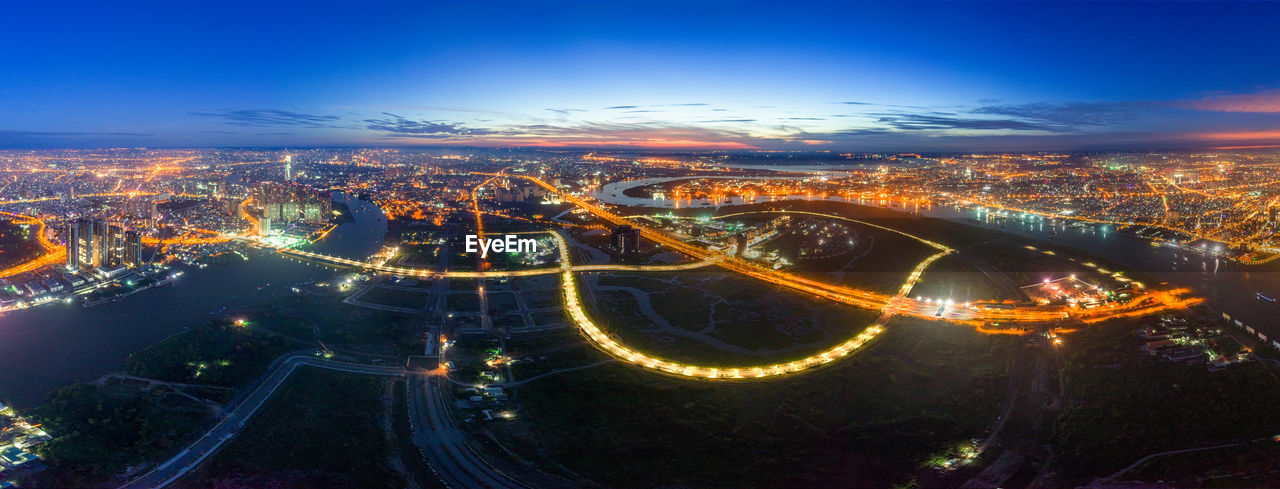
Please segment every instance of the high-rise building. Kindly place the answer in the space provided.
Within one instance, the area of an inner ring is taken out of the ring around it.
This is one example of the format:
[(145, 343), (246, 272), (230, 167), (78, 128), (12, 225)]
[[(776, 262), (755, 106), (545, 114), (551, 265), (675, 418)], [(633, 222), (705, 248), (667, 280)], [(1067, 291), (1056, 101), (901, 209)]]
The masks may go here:
[(78, 270), (80, 266), (78, 246), (79, 242), (79, 228), (76, 222), (70, 220), (66, 225), (65, 239), (66, 247), (66, 267), (70, 270)]
[(136, 231), (130, 230), (125, 233), (124, 244), (124, 257), (123, 261), (124, 265), (133, 268), (139, 267), (143, 264), (142, 259), (142, 248), (141, 235)]
[(613, 248), (625, 255), (631, 255), (639, 252), (640, 242), (640, 234), (638, 230), (629, 225), (621, 225), (613, 230), (611, 237), (611, 244)]
[(77, 229), (75, 234), (77, 241), (76, 247), (77, 259), (77, 266), (82, 271), (92, 271), (95, 267), (94, 263), (95, 259), (94, 246), (94, 222), (86, 219), (81, 219), (76, 221), (75, 225)]
[(284, 180), (287, 182), (292, 182), (291, 163), (292, 159), (291, 155), (285, 155), (284, 176)]
[(92, 264), (95, 269), (102, 267), (109, 266), (109, 239), (110, 227), (108, 222), (100, 220), (93, 222), (92, 227), (93, 231), (92, 256)]
[(124, 229), (119, 226), (114, 225), (110, 225), (107, 243), (107, 266), (114, 268), (124, 265), (125, 259), (125, 236)]
[(332, 203), (330, 198), (315, 190), (301, 185), (285, 185), (270, 183), (255, 187), (252, 197), (254, 205), (262, 209), (264, 216), (280, 223), (289, 223), (301, 221), (311, 224), (323, 224), (328, 218)]
[(1278, 217), (1280, 217), (1280, 207), (1276, 206), (1269, 206), (1269, 219), (1270, 223), (1273, 227), (1279, 225), (1280, 225), (1280, 222), (1278, 222)]
[(129, 200), (126, 204), (126, 214), (136, 218), (147, 219), (154, 219), (158, 213), (157, 205), (154, 199), (147, 197), (140, 197), (135, 199)]

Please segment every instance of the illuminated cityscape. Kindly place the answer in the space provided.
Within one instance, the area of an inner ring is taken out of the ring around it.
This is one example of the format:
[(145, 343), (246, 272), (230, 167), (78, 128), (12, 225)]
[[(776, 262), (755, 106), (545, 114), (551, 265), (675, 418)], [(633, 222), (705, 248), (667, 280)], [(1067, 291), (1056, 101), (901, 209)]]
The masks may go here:
[[(0, 33), (15, 54), (0, 82), (0, 305), (0, 488), (769, 488), (780, 487), (1150, 488), (1279, 486), (1280, 313), (1280, 64), (1266, 62), (1280, 8), (1271, 3), (941, 3), (663, 4), (342, 5), (123, 5), (27, 6)], [(186, 26), (161, 36), (155, 25)]]

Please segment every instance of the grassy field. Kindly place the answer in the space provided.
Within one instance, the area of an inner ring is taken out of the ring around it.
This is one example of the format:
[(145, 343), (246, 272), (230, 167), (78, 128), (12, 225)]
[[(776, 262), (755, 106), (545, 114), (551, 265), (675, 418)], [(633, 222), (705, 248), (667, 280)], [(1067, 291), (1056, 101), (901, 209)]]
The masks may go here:
[(303, 294), (283, 297), (245, 311), (243, 315), (250, 323), (251, 327), (258, 327), (310, 343), (315, 340), (319, 340), (332, 347), (355, 349), (372, 353), (389, 354), (406, 353), (420, 350), (419, 333), (422, 326), (418, 315), (376, 310), (345, 304), (335, 297), (311, 296)]
[(400, 266), (433, 269), (438, 265), (439, 261), (440, 246), (435, 244), (421, 245), (409, 245), (401, 244), (399, 252), (394, 261), (394, 264)]
[(406, 482), (383, 464), (393, 452), (379, 419), (385, 380), (302, 366), (262, 408), (241, 434), (207, 461), (180, 486), (187, 488), (258, 487), (294, 488), (326, 487), (403, 488)]
[(127, 360), (127, 371), (133, 375), (172, 382), (229, 386), (241, 386), (259, 377), (275, 358), (296, 347), (282, 337), (250, 328), (237, 326), (229, 320), (217, 320), (208, 324), (194, 327), (130, 355)]
[(129, 466), (157, 458), (179, 446), (194, 435), (198, 429), (213, 417), (209, 410), (187, 399), (168, 401), (162, 388), (145, 394), (87, 384), (76, 384), (52, 392), (47, 402), (28, 413), (34, 421), (42, 424), (54, 438), (35, 449), (50, 469), (36, 475), (32, 481), (35, 487), (92, 487), (100, 485)]
[[(717, 272), (693, 272), (676, 274), (609, 274), (600, 276), (591, 315), (596, 322), (622, 342), (661, 358), (714, 366), (737, 366), (791, 361), (824, 350), (853, 336), (872, 323), (879, 313), (812, 298), (764, 285), (754, 280)], [(642, 306), (645, 297), (651, 307)]]
[[(1218, 372), (1209, 372), (1202, 364), (1160, 363), (1137, 352), (1141, 341), (1132, 333), (1136, 327), (1132, 321), (1094, 326), (1068, 337), (1064, 377), (1070, 404), (1057, 421), (1055, 444), (1064, 476), (1086, 483), (1089, 478), (1109, 474), (1151, 453), (1236, 442), (1271, 436), (1280, 433), (1280, 418), (1274, 417), (1274, 406), (1280, 405), (1280, 384), (1262, 363), (1249, 363)], [(1164, 478), (1151, 469), (1145, 472), (1152, 477)]]
[[(932, 298), (950, 299), (961, 302), (989, 300), (998, 301), (1008, 300), (1019, 301), (1028, 300), (1025, 294), (1009, 288), (1007, 283), (1003, 288), (998, 282), (1002, 277), (988, 275), (967, 261), (964, 257), (953, 254), (944, 257), (933, 263), (926, 271), (910, 292), (910, 296), (920, 296)], [(997, 271), (992, 273), (1003, 274)]]
[(357, 298), (361, 302), (394, 307), (421, 310), (428, 304), (431, 295), (427, 289), (412, 290), (401, 288), (374, 286)]
[(16, 264), (28, 261), (39, 256), (43, 250), (35, 240), (35, 228), (31, 226), (21, 226), (4, 219), (0, 224), (0, 268), (6, 268)]
[(1230, 488), (1269, 488), (1280, 487), (1280, 472), (1276, 472), (1277, 462), (1280, 457), (1280, 445), (1270, 439), (1233, 447), (1174, 455), (1154, 459), (1125, 474), (1123, 480), (1166, 480), (1183, 487)]
[[(887, 487), (908, 482), (930, 455), (981, 435), (997, 415), (1006, 384), (1006, 356), (1014, 341), (1006, 337), (982, 336), (968, 329), (906, 319), (892, 322), (887, 333), (869, 349), (822, 370), (767, 382), (711, 383), (668, 378), (616, 363), (551, 375), (521, 386), (518, 392), (525, 435), (511, 434), (511, 438), (535, 437), (542, 453), (565, 467), (607, 487), (749, 488), (754, 487)], [(575, 347), (558, 350), (556, 356), (579, 356), (581, 366), (603, 358), (593, 350)]]

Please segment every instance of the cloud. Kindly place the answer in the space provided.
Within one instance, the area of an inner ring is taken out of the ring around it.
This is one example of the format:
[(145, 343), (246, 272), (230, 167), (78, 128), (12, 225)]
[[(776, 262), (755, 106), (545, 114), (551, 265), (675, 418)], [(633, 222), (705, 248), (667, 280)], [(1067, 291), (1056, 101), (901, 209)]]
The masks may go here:
[(155, 135), (151, 133), (125, 132), (78, 132), (56, 131), (34, 131), (12, 130), (0, 130), (0, 137), (9, 137), (18, 138), (29, 137), (34, 138), (57, 137), (86, 137), (105, 136), (128, 137), (151, 137)]
[(384, 112), (385, 118), (364, 119), (367, 129), (383, 132), (390, 136), (401, 137), (430, 138), (440, 138), (460, 136), (479, 136), (496, 134), (496, 132), (488, 129), (474, 128), (469, 128), (457, 122), (428, 121), (407, 119), (395, 114)]
[(1274, 89), (1245, 94), (1217, 94), (1186, 102), (1185, 106), (1196, 110), (1224, 112), (1267, 113), (1280, 113), (1280, 89)]
[(640, 148), (735, 149), (751, 149), (756, 147), (756, 141), (746, 132), (654, 121), (636, 122), (614, 122), (605, 123), (595, 122), (582, 122), (562, 125), (545, 123), (510, 126), (482, 135), (464, 138), (442, 139), (439, 143), (486, 145), (516, 147), (599, 147)]
[(1155, 107), (1156, 103), (1140, 101), (1127, 101), (1123, 102), (1081, 102), (1051, 103), (1047, 102), (1023, 104), (986, 105), (970, 110), (969, 113), (975, 114), (1013, 117), (1043, 124), (1071, 128), (1112, 125), (1134, 120), (1142, 112)]
[(947, 130), (954, 129), (979, 130), (1057, 131), (1061, 126), (1053, 124), (1012, 119), (989, 119), (967, 118), (922, 114), (900, 113), (902, 114), (877, 114), (876, 122), (901, 131)]
[(569, 115), (574, 112), (586, 112), (586, 109), (558, 108), (547, 108), (544, 110), (564, 115)]
[(339, 124), (341, 117), (334, 115), (320, 115), (277, 109), (238, 109), (209, 112), (188, 112), (188, 114), (203, 117), (221, 119), (230, 124), (259, 127), (278, 126), (290, 126), (320, 128), (325, 127), (344, 127)]
[(672, 104), (659, 104), (637, 105), (621, 105), (605, 107), (603, 109), (607, 110), (622, 109), (652, 108), (669, 107), (690, 107), (707, 106), (710, 104), (704, 103), (676, 103)]

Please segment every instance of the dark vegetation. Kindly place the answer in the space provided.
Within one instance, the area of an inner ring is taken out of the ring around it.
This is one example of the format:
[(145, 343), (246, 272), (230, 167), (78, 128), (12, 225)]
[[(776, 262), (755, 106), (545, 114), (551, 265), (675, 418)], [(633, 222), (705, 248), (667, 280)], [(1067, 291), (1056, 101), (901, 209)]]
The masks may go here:
[[(979, 335), (970, 329), (906, 319), (892, 321), (888, 331), (867, 350), (824, 369), (797, 377), (764, 382), (715, 384), (671, 378), (616, 363), (544, 377), (518, 388), (523, 421), (547, 456), (583, 476), (607, 487), (885, 487), (910, 481), (927, 456), (983, 434), (998, 413), (1005, 388), (1007, 354), (1015, 339)], [(589, 349), (574, 348), (558, 351), (556, 355), (579, 355), (584, 366), (601, 358)]]
[(291, 349), (287, 340), (277, 335), (256, 330), (252, 327), (238, 326), (232, 320), (221, 319), (190, 329), (129, 356), (126, 369), (132, 375), (172, 382), (236, 387), (244, 385), (259, 377), (274, 359)]
[(29, 416), (56, 437), (38, 447), (37, 452), (51, 469), (37, 474), (32, 482), (39, 487), (90, 487), (101, 483), (124, 471), (129, 466), (159, 458), (187, 441), (212, 415), (201, 406), (175, 407), (162, 407), (160, 389), (147, 394), (120, 395), (108, 389), (89, 384), (76, 384), (52, 392), (47, 402), (31, 411)]
[(207, 461), (183, 487), (197, 488), (247, 487), (302, 488), (324, 487), (401, 488), (405, 482), (394, 472), (382, 465), (391, 450), (379, 420), (385, 380), (302, 366), (280, 389), (248, 424), (243, 432)]

